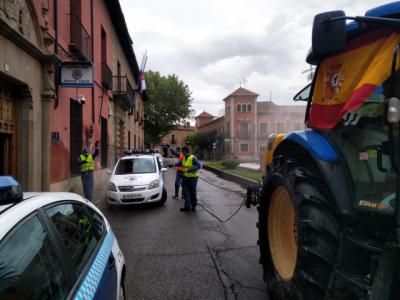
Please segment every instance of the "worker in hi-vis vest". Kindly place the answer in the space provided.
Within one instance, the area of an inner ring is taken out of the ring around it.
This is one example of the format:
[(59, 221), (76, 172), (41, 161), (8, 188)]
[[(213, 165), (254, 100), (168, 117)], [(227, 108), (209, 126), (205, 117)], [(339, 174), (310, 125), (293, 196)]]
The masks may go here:
[(177, 162), (176, 166), (182, 166), (183, 168), (182, 186), (184, 198), (184, 207), (179, 209), (181, 211), (187, 212), (190, 211), (195, 211), (197, 203), (197, 196), (196, 192), (198, 179), (200, 171), (201, 165), (199, 161), (196, 156), (195, 156), (189, 152), (189, 148), (185, 146), (186, 147), (182, 147), (182, 152), (184, 156), (181, 162)]
[(88, 147), (84, 147), (78, 159), (78, 163), (81, 169), (81, 178), (83, 189), (84, 197), (92, 202), (92, 198), (94, 189), (94, 178), (95, 160), (96, 156), (100, 153), (97, 147), (97, 143), (96, 141), (94, 152), (90, 152)]

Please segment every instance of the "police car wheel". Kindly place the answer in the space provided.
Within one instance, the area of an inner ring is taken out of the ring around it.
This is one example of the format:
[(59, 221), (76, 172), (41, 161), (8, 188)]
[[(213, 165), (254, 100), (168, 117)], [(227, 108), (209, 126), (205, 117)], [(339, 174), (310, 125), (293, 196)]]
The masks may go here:
[(121, 283), (120, 288), (119, 300), (124, 300), (126, 299), (125, 294), (125, 290), (124, 285), (125, 284)]

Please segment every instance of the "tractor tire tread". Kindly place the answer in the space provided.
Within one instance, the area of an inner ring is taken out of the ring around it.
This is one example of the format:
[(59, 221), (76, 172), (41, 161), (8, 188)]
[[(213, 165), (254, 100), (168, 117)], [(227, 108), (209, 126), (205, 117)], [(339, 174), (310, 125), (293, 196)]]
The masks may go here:
[[(331, 197), (327, 185), (320, 181), (322, 177), (315, 164), (300, 158), (287, 158), (280, 156), (274, 158), (270, 167), (271, 171), (265, 181), (259, 208), (259, 239), (261, 260), (268, 289), (273, 300), (294, 299), (324, 299), (333, 269), (336, 261), (339, 237), (339, 223), (337, 209)], [(294, 202), (297, 228), (297, 241), (298, 247), (297, 262), (292, 279), (283, 281), (275, 269), (269, 249), (268, 232), (268, 219), (269, 198), (272, 194), (270, 187), (281, 185), (285, 185)]]

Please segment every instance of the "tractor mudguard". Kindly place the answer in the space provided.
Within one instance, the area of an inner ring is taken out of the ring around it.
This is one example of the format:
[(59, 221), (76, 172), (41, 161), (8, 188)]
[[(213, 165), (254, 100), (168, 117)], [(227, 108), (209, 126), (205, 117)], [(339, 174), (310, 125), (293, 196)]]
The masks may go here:
[(354, 214), (352, 197), (353, 191), (349, 172), (346, 165), (343, 161), (340, 154), (335, 148), (332, 142), (324, 135), (318, 132), (310, 130), (299, 132), (293, 132), (287, 135), (279, 144), (274, 152), (274, 156), (284, 155), (285, 156), (296, 154), (296, 146), (298, 153), (303, 154), (305, 152), (310, 155), (318, 167), (335, 200), (339, 212), (344, 215), (350, 215)]

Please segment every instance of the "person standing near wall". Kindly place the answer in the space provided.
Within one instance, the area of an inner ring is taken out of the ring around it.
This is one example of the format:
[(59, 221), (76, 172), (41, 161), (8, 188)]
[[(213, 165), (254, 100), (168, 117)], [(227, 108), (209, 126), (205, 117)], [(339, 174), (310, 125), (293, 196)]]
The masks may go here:
[(84, 193), (84, 197), (90, 201), (92, 201), (93, 194), (94, 188), (94, 178), (95, 158), (99, 155), (99, 151), (97, 147), (97, 142), (96, 140), (94, 152), (90, 152), (88, 147), (84, 147), (81, 154), (78, 159), (78, 163), (81, 168), (81, 179)]
[(182, 166), (183, 168), (182, 186), (184, 197), (184, 207), (179, 210), (183, 212), (195, 211), (197, 204), (197, 185), (198, 179), (200, 172), (201, 165), (197, 157), (190, 153), (188, 147), (182, 147), (182, 152), (184, 156), (182, 161), (177, 163), (177, 166)]

